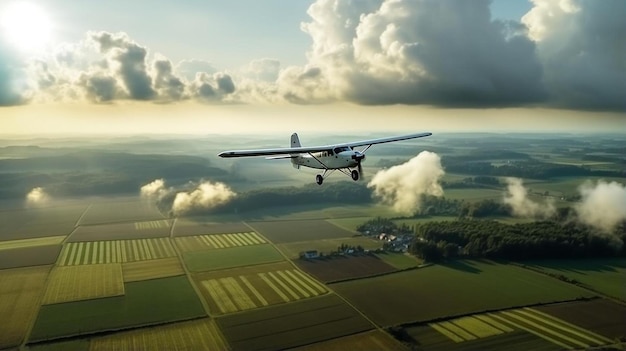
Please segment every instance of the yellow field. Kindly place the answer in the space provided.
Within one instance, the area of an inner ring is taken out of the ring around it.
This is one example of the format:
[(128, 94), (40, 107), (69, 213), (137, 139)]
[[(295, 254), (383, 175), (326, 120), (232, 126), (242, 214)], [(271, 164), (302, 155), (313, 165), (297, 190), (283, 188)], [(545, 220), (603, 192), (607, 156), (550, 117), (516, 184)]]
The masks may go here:
[(202, 280), (201, 284), (205, 290), (204, 294), (208, 299), (209, 308), (216, 314), (224, 314), (276, 304), (313, 297), (327, 293), (326, 287), (295, 269), (280, 270)]
[(166, 228), (170, 227), (170, 221), (166, 220), (154, 220), (156, 221), (135, 222), (134, 225), (136, 230), (144, 230), (153, 229)]
[(533, 334), (565, 349), (584, 349), (613, 343), (613, 341), (605, 337), (579, 327), (555, 317), (531, 308), (520, 309), (477, 315), (455, 319), (428, 325), (450, 339), (458, 343), (488, 337), (518, 330), (523, 330)]
[(122, 264), (123, 278), (125, 282), (129, 282), (138, 281), (182, 275), (185, 273), (177, 257), (171, 257), (162, 259), (138, 261), (125, 263)]
[(217, 234), (207, 235), (203, 235), (180, 237), (174, 239), (180, 250), (184, 252), (233, 247), (240, 246), (257, 245), (266, 243), (266, 240), (254, 232), (249, 232), (245, 233)]
[(121, 263), (144, 260), (148, 260), (172, 257), (176, 256), (175, 250), (170, 242), (169, 238), (154, 238), (150, 239), (118, 240), (107, 241), (83, 242), (68, 243), (64, 245), (57, 265), (64, 266), (91, 264)]
[(28, 247), (36, 246), (57, 245), (61, 244), (65, 238), (65, 234), (60, 236), (55, 236), (39, 238), (34, 238), (15, 240), (4, 241), (0, 241), (0, 250), (12, 249)]
[(18, 346), (25, 337), (39, 307), (45, 284), (46, 279), (50, 270), (50, 266), (40, 266), (34, 267), (0, 270), (0, 349)]
[(124, 288), (121, 264), (111, 264), (87, 265), (60, 267), (55, 267), (51, 272), (48, 285), (43, 300), (42, 304), (51, 304), (107, 297), (124, 295)]
[(198, 320), (178, 323), (150, 328), (144, 328), (131, 331), (118, 333), (107, 336), (92, 339), (90, 343), (90, 351), (102, 351), (115, 350), (121, 351), (132, 350), (214, 350), (218, 351), (228, 350), (227, 344), (213, 321), (208, 319)]

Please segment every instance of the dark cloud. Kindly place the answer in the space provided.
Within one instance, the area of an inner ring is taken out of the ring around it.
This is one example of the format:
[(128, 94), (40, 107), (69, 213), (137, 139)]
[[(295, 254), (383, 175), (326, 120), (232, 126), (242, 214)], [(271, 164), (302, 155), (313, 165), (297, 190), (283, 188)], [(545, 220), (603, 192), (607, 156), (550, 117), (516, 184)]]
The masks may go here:
[(535, 7), (521, 20), (530, 28), (530, 37), (537, 43), (538, 55), (544, 67), (543, 79), (555, 105), (564, 107), (590, 109), (604, 109), (622, 111), (626, 110), (626, 43), (625, 39), (626, 27), (626, 1), (616, 0), (591, 1), (587, 0), (552, 1), (548, 0), (533, 0)]
[(218, 89), (225, 94), (230, 94), (234, 92), (235, 90), (235, 86), (230, 75), (223, 73), (217, 73), (215, 76), (215, 81), (216, 79)]
[(86, 90), (87, 95), (90, 100), (101, 103), (114, 101), (118, 94), (117, 81), (113, 76), (95, 75), (90, 76), (83, 74), (79, 80)]
[(153, 64), (156, 75), (155, 73), (154, 85), (159, 95), (170, 100), (180, 100), (184, 98), (185, 90), (185, 84), (181, 79), (174, 75), (171, 61), (164, 59), (157, 59)]

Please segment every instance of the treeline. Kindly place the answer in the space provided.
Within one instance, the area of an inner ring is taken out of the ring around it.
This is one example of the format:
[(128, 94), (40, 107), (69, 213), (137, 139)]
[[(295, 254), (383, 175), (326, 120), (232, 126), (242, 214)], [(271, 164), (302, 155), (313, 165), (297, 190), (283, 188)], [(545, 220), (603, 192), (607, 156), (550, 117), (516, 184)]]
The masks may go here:
[(534, 159), (521, 159), (513, 160), (505, 164), (494, 166), (492, 163), (484, 161), (468, 161), (466, 157), (454, 156), (449, 156), (441, 160), (442, 164), (447, 172), (456, 173), (473, 174), (482, 176), (503, 177), (512, 177), (538, 179), (548, 179), (558, 177), (593, 176), (618, 177), (626, 177), (626, 172), (622, 171), (600, 170), (592, 170), (584, 166), (566, 165), (542, 162)]
[(612, 235), (602, 234), (587, 226), (572, 222), (566, 223), (554, 221), (545, 221), (510, 225), (490, 220), (456, 220), (423, 223), (416, 227), (416, 237), (409, 251), (427, 261), (434, 262), (444, 259), (459, 257), (482, 258), (514, 260), (605, 257), (621, 255), (626, 257), (626, 226), (622, 223)]
[(330, 183), (320, 187), (316, 185), (307, 184), (300, 187), (288, 187), (257, 190), (241, 193), (236, 197), (230, 201), (211, 210), (212, 213), (227, 213), (244, 212), (274, 207), (284, 207), (319, 204), (366, 204), (372, 202), (371, 191), (364, 185), (356, 182), (342, 181), (343, 182)]

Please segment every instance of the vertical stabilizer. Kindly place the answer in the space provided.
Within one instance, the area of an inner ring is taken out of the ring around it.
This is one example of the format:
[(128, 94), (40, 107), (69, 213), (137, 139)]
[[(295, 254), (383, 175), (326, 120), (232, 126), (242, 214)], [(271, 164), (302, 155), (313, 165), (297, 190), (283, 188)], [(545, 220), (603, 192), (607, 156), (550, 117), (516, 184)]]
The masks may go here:
[[(297, 133), (293, 133), (291, 136), (290, 145), (290, 147), (301, 147), (301, 145)], [(297, 154), (293, 154), (292, 156), (294, 156), (291, 160), (294, 168), (298, 169), (301, 167), (300, 166), (296, 161)]]

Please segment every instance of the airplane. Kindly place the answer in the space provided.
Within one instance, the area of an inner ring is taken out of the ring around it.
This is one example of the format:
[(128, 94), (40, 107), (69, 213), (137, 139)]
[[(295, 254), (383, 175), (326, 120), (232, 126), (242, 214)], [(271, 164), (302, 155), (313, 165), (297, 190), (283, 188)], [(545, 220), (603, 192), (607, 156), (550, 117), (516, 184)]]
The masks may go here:
[[(322, 186), (323, 180), (336, 170), (338, 170), (350, 177), (356, 182), (363, 174), (361, 163), (365, 158), (365, 153), (372, 145), (406, 140), (430, 136), (433, 134), (427, 131), (426, 133), (421, 133), (365, 140), (360, 141), (321, 146), (302, 147), (297, 133), (291, 134), (291, 142), (289, 148), (254, 149), (246, 150), (234, 150), (221, 152), (217, 155), (224, 158), (267, 156), (266, 159), (290, 159), (294, 168), (298, 169), (302, 166), (317, 169), (324, 169), (323, 174), (316, 174), (316, 183)], [(353, 148), (364, 146), (366, 147), (360, 151)]]

